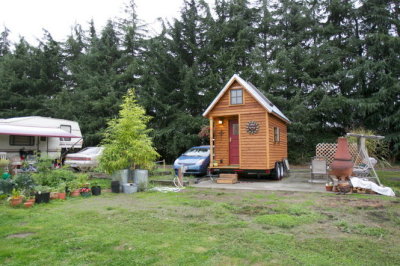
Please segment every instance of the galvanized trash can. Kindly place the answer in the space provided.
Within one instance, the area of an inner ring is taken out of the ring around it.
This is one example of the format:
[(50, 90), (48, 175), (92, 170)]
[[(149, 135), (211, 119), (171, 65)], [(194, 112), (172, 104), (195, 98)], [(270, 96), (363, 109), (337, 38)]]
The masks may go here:
[(134, 183), (126, 183), (128, 184), (123, 184), (123, 192), (127, 194), (129, 194), (136, 193), (138, 189), (137, 185)]
[(144, 191), (147, 189), (148, 185), (148, 170), (146, 170), (136, 169), (134, 172), (134, 181), (137, 185), (138, 189), (138, 191)]

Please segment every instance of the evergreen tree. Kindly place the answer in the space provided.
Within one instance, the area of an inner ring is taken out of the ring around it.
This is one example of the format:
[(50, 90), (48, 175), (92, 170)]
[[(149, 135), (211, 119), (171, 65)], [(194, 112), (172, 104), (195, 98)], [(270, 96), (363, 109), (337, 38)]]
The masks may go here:
[(4, 27), (3, 33), (2, 31), (0, 34), (0, 57), (1, 57), (9, 53), (10, 52), (10, 48), (11, 44), (8, 38), (10, 31), (8, 28)]
[(100, 166), (108, 173), (112, 173), (120, 169), (142, 167), (148, 169), (153, 165), (158, 156), (158, 154), (154, 148), (149, 134), (151, 130), (146, 127), (151, 117), (146, 115), (144, 108), (137, 104), (133, 90), (129, 90), (123, 100), (118, 118), (113, 119), (108, 122), (108, 126), (103, 139), (102, 144), (105, 148), (105, 149), (100, 159)]

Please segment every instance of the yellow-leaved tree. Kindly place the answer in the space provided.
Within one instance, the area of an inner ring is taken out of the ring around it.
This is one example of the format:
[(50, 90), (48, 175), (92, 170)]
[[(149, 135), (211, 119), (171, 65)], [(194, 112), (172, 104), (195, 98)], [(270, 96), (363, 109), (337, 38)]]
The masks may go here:
[(144, 108), (137, 103), (134, 91), (131, 88), (123, 98), (123, 102), (120, 109), (118, 118), (113, 119), (108, 122), (108, 126), (105, 132), (102, 144), (105, 148), (100, 160), (100, 167), (106, 172), (110, 174), (118, 170), (129, 168), (133, 169), (138, 167), (148, 169), (152, 167), (159, 155), (153, 146), (152, 140), (149, 134), (152, 130), (146, 127), (151, 117), (146, 114)]

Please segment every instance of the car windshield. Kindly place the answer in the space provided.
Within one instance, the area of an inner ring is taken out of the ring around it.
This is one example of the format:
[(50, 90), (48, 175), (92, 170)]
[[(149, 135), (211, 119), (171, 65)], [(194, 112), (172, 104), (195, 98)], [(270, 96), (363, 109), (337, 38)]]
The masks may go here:
[(87, 155), (98, 154), (100, 152), (101, 148), (102, 147), (88, 147), (84, 149), (78, 152), (78, 153)]
[(209, 156), (210, 150), (209, 152), (209, 148), (192, 148), (190, 149), (184, 153), (185, 156), (200, 157), (205, 157)]

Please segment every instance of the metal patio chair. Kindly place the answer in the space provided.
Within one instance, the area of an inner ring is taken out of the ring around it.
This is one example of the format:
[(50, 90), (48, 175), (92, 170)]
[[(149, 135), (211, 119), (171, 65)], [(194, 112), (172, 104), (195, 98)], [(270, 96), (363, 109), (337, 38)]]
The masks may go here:
[(315, 176), (317, 175), (322, 176), (320, 175), (325, 176), (329, 181), (329, 174), (328, 172), (329, 168), (327, 162), (327, 160), (323, 157), (322, 157), (317, 156), (312, 158), (310, 167), (311, 173), (311, 178), (310, 182), (315, 182)]

